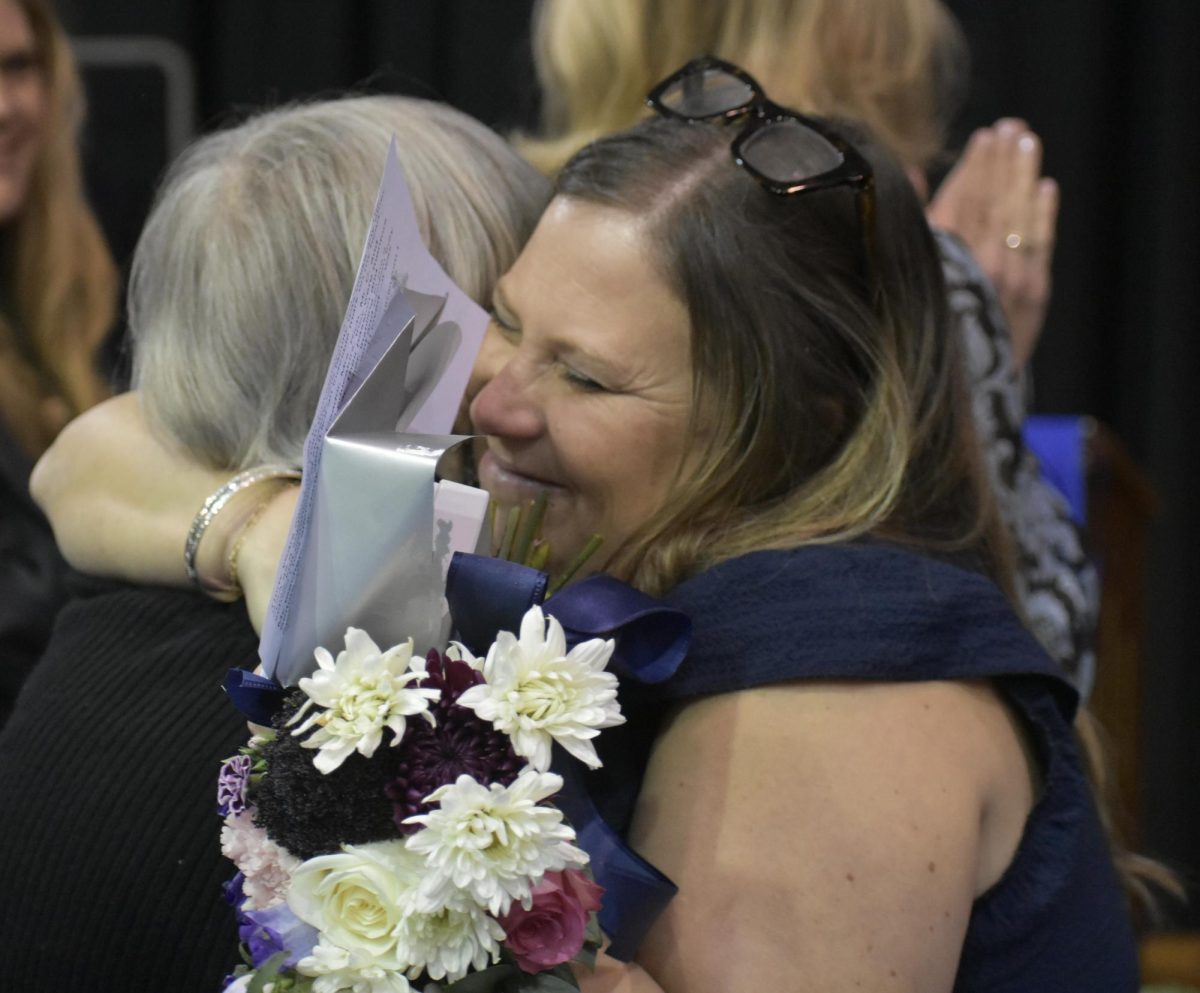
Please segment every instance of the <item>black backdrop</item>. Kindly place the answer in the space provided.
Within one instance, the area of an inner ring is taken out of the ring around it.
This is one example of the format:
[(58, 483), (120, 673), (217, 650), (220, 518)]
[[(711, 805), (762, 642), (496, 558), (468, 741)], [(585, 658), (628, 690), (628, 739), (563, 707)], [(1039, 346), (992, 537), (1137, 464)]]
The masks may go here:
[[(1193, 875), (1200, 860), (1200, 673), (1187, 624), (1200, 590), (1200, 523), (1188, 484), (1200, 476), (1200, 445), (1190, 440), (1200, 423), (1199, 266), (1196, 240), (1200, 63), (1189, 40), (1200, 36), (1200, 4), (1185, 0), (950, 0), (971, 42), (974, 67), (972, 93), (960, 118), (959, 135), (1005, 114), (1024, 116), (1045, 139), (1047, 172), (1059, 178), (1063, 191), (1054, 303), (1033, 367), (1038, 411), (1093, 414), (1112, 428), (1147, 472), (1160, 499), (1150, 547), (1148, 670), (1145, 699), (1146, 757), (1142, 776), (1147, 848)], [(150, 35), (171, 39), (191, 56), (196, 74), (195, 110), (200, 129), (213, 127), (238, 109), (352, 87), (442, 98), (502, 129), (532, 121), (537, 110), (528, 50), (528, 0), (107, 0), (58, 0), (68, 25), (77, 36)], [(155, 147), (154, 120), (162, 105), (150, 87), (118, 87), (101, 75), (93, 84), (93, 119), (88, 133), (89, 177), (102, 217), (122, 259), (129, 253), (164, 157)]]

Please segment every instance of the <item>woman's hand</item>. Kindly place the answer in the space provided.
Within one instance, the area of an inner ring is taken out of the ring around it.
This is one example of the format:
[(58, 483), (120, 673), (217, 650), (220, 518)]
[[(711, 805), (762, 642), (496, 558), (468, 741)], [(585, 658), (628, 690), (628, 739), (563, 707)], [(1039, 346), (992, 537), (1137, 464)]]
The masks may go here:
[(963, 155), (937, 191), (928, 208), (929, 222), (961, 237), (992, 282), (1011, 331), (1014, 360), (1020, 370), (1035, 350), (1051, 295), (1051, 269), (1060, 193), (1054, 180), (1041, 176), (1042, 152), (1040, 140), (1021, 120), (1004, 118), (991, 127), (979, 129), (972, 136)]
[(238, 557), (238, 579), (244, 593), (246, 610), (255, 630), (261, 632), (274, 588), (276, 571), (285, 546), (291, 522), (299, 497), (299, 486), (286, 486), (271, 497), (263, 514), (233, 539), (242, 543)]
[(581, 993), (663, 993), (662, 989), (637, 963), (624, 963), (609, 957), (601, 952), (597, 957), (594, 971), (581, 968), (575, 970)]

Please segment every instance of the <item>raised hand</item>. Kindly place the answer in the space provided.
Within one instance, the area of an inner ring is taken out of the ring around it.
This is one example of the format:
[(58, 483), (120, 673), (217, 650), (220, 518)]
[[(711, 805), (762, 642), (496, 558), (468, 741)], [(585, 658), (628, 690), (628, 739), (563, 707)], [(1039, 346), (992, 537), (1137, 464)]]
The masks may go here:
[(927, 212), (930, 222), (961, 237), (992, 282), (1011, 331), (1014, 360), (1021, 369), (1033, 353), (1042, 328), (1051, 293), (1051, 269), (1059, 201), (1058, 183), (1041, 175), (1043, 146), (1023, 120), (1006, 118), (974, 132), (963, 155), (932, 198)]

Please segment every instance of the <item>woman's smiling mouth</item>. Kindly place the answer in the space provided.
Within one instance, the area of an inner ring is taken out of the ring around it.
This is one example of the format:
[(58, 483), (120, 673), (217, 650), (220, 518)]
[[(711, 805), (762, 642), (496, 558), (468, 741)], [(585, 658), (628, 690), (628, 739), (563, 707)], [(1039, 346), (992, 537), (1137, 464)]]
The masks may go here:
[(478, 471), (480, 480), (484, 488), (501, 504), (516, 504), (536, 498), (540, 493), (547, 492), (551, 494), (563, 489), (562, 485), (524, 473), (495, 455), (490, 448), (479, 461)]

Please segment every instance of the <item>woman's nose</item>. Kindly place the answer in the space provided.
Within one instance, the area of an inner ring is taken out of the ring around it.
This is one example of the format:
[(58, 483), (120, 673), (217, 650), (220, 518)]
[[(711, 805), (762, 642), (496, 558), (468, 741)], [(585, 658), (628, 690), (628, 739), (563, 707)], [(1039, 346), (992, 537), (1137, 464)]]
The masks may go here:
[(493, 374), (476, 394), (470, 405), (470, 419), (476, 432), (517, 441), (530, 441), (544, 433), (545, 423), (544, 413), (536, 394), (534, 378), (527, 370), (523, 370), (520, 356), (514, 355)]
[(489, 322), (482, 343), (471, 372), (464, 398), (465, 402), (464, 406), (469, 406), (476, 396), (503, 368), (513, 357), (516, 351), (516, 346), (505, 338), (493, 322)]

